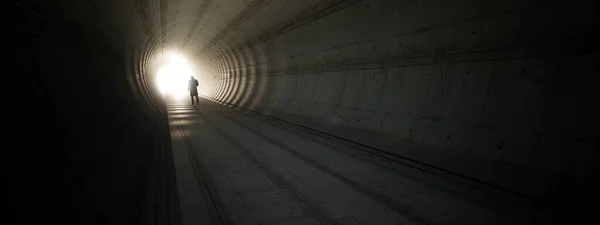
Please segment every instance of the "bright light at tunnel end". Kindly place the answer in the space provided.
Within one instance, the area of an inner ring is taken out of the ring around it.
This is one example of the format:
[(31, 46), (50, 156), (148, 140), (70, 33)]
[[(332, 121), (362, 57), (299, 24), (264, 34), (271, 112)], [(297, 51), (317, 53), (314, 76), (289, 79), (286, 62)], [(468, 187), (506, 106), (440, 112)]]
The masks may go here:
[(164, 96), (168, 96), (175, 99), (180, 100), (184, 98), (188, 93), (187, 87), (188, 81), (192, 75), (197, 79), (199, 78), (194, 73), (187, 59), (182, 55), (178, 53), (172, 52), (166, 53), (165, 63), (158, 69), (157, 74), (156, 83), (160, 92)]

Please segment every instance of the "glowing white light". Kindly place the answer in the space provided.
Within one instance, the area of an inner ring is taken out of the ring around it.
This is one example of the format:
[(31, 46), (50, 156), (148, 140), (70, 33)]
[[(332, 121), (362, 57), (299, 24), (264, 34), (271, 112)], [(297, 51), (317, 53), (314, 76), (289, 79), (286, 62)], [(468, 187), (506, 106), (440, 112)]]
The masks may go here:
[(188, 95), (187, 85), (189, 80), (191, 76), (194, 76), (193, 72), (191, 68), (188, 64), (186, 59), (180, 55), (174, 54), (172, 53), (168, 55), (168, 62), (160, 68), (157, 72), (157, 80), (158, 87), (160, 91), (163, 95), (167, 94), (172, 97), (180, 99)]

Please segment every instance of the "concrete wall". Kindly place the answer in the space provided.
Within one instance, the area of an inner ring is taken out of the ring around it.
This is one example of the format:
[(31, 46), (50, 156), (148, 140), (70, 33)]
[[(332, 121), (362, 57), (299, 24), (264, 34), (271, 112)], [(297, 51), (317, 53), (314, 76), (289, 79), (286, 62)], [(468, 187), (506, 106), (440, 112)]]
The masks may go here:
[(560, 205), (575, 203), (592, 195), (597, 186), (587, 184), (597, 163), (597, 106), (594, 102), (598, 56), (598, 4), (593, 1), (415, 1), (409, 0), (387, 1), (290, 1), (265, 1), (252, 9), (252, 16), (230, 26), (221, 38), (201, 51), (207, 56), (204, 63), (216, 67), (217, 75), (206, 81), (216, 88), (208, 95), (216, 101), (239, 106), (351, 140), (545, 201)]

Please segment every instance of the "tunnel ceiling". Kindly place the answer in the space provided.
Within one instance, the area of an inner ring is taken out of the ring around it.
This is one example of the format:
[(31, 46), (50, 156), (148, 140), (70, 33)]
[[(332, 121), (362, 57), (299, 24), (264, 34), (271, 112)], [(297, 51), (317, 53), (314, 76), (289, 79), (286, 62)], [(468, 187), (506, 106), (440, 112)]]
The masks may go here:
[[(232, 54), (252, 47), (269, 40), (275, 39), (279, 36), (326, 16), (364, 1), (350, 0), (325, 0), (289, 1), (258, 0), (248, 1), (240, 0), (232, 1), (210, 0), (136, 0), (134, 1), (57, 1), (42, 3), (26, 1), (16, 1), (22, 6), (42, 10), (53, 8), (58, 10), (43, 16), (51, 20), (64, 21), (79, 31), (76, 35), (110, 47), (113, 52), (118, 52), (127, 65), (137, 71), (134, 84), (137, 93), (145, 93), (141, 100), (150, 102), (154, 107), (163, 108), (159, 100), (152, 100), (157, 98), (153, 86), (145, 76), (152, 76), (161, 62), (159, 53), (172, 51), (181, 53), (194, 62), (195, 69), (204, 73), (213, 73), (220, 68), (235, 67), (260, 60), (262, 64), (269, 52), (261, 48), (254, 52), (261, 56), (242, 56)], [(39, 4), (48, 4), (45, 9)], [(72, 22), (67, 19), (77, 19)]]

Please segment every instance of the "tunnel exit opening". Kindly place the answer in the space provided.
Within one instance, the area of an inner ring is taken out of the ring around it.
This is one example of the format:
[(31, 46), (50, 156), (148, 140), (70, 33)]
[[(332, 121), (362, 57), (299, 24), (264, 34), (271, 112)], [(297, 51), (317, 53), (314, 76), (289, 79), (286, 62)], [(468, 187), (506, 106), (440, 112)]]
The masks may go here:
[(188, 96), (188, 91), (187, 87), (189, 79), (192, 77), (198, 78), (191, 65), (185, 56), (176, 52), (165, 53), (165, 56), (164, 62), (157, 71), (156, 84), (161, 94), (165, 97), (175, 100), (181, 100)]

